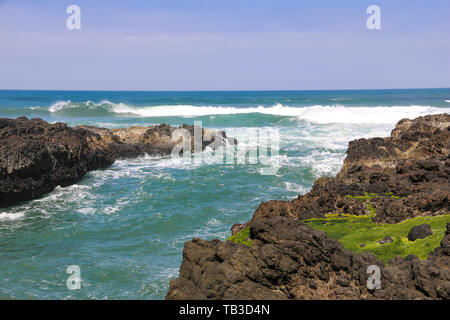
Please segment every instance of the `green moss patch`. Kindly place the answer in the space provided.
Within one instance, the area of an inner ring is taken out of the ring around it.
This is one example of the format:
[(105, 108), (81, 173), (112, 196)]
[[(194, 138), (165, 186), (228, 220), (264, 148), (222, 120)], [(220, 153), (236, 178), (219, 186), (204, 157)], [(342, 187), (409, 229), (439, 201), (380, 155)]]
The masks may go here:
[[(327, 215), (326, 218), (316, 218), (303, 221), (314, 228), (325, 232), (329, 236), (338, 240), (342, 243), (345, 248), (355, 252), (363, 252), (367, 251), (371, 252), (379, 259), (387, 263), (389, 260), (398, 256), (405, 257), (413, 253), (421, 259), (427, 259), (430, 252), (440, 245), (440, 242), (445, 235), (446, 225), (450, 220), (450, 214), (431, 217), (419, 217), (407, 220), (397, 224), (377, 224), (372, 221), (373, 211), (372, 215), (362, 216), (341, 215), (341, 218), (334, 215)], [(415, 241), (408, 241), (407, 236), (412, 227), (425, 223), (431, 225), (433, 235), (423, 239), (418, 239)], [(376, 242), (388, 236), (394, 240), (392, 243), (380, 244)]]
[(397, 199), (395, 200), (402, 199), (402, 197), (394, 195), (393, 192), (385, 193), (382, 194), (372, 193), (365, 192), (364, 195), (353, 196), (351, 195), (346, 195), (347, 198), (353, 199), (358, 201), (365, 202), (374, 198), (377, 198), (382, 196), (389, 197), (392, 199)]
[(247, 246), (251, 247), (253, 243), (252, 244), (252, 239), (250, 239), (250, 227), (246, 227), (239, 232), (227, 239), (227, 241), (232, 241), (236, 243), (243, 244)]
[(347, 198), (349, 198), (360, 201), (364, 202), (373, 198), (378, 197), (378, 194), (374, 193), (369, 193), (365, 192), (364, 195), (353, 196), (351, 195), (346, 195)]

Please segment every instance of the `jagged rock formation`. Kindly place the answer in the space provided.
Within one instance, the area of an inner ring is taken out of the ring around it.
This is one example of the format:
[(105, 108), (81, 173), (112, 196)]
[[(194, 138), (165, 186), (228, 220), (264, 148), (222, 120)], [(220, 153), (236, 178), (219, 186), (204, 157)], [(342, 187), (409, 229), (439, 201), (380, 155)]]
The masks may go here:
[(0, 119), (0, 206), (4, 207), (21, 201), (36, 198), (52, 190), (56, 185), (67, 186), (77, 181), (89, 171), (110, 166), (114, 161), (114, 156), (104, 147), (95, 147), (95, 141), (100, 138), (90, 131), (68, 127), (62, 123), (51, 124), (39, 119), (28, 120), (26, 117), (15, 119)]
[[(112, 152), (115, 158), (133, 158), (146, 154), (154, 156), (161, 156), (170, 155), (175, 146), (180, 143), (181, 137), (174, 139), (173, 133), (179, 129), (165, 124), (155, 125), (157, 126), (143, 127), (135, 127), (116, 129), (108, 129), (89, 126), (83, 126), (77, 127), (97, 134), (101, 138), (93, 142), (102, 147), (104, 146)], [(208, 146), (214, 149), (223, 145), (224, 141), (231, 144), (237, 144), (237, 141), (233, 138), (228, 137), (224, 131), (217, 132), (214, 130), (201, 128), (199, 131), (199, 141), (201, 150)], [(184, 125), (180, 128), (185, 132), (190, 134), (186, 137), (190, 138), (190, 146), (192, 153), (194, 150), (195, 134), (193, 125)], [(215, 137), (220, 137), (217, 141)]]
[(359, 215), (368, 213), (367, 205), (348, 196), (359, 196), (369, 193), (377, 194), (369, 202), (376, 210), (375, 222), (394, 223), (418, 216), (446, 214), (450, 211), (450, 114), (424, 116), (413, 120), (404, 119), (398, 122), (390, 137), (386, 138), (359, 139), (350, 142), (345, 161), (339, 174), (334, 178), (321, 178), (316, 181), (310, 192), (291, 201), (271, 201), (261, 204), (254, 214), (252, 221), (277, 215), (303, 219), (323, 216), (328, 213), (342, 213)]
[[(135, 127), (124, 129), (108, 129), (85, 126), (72, 128), (63, 123), (50, 124), (43, 120), (22, 117), (15, 119), (0, 118), (0, 208), (26, 200), (34, 199), (52, 190), (57, 186), (68, 186), (78, 181), (89, 171), (109, 167), (117, 158), (132, 158), (146, 154), (153, 155), (170, 155), (172, 150), (183, 138), (172, 139), (172, 135), (177, 128), (165, 124), (148, 127)], [(214, 148), (221, 146), (226, 142), (236, 144), (236, 140), (232, 138), (227, 138), (225, 133), (202, 129), (200, 140), (202, 150), (207, 146)], [(183, 125), (183, 129), (190, 133), (191, 146), (194, 151), (194, 126)], [(214, 138), (221, 135), (220, 139)]]
[[(354, 253), (343, 248), (340, 242), (305, 224), (300, 220), (316, 217), (322, 218), (328, 213), (342, 213), (363, 215), (375, 210), (374, 222), (395, 223), (418, 216), (450, 213), (450, 114), (425, 116), (412, 120), (401, 120), (388, 138), (361, 139), (350, 142), (343, 168), (335, 178), (321, 178), (316, 181), (311, 191), (291, 201), (269, 201), (260, 205), (249, 223), (232, 227), (233, 234), (248, 226), (253, 245), (249, 247), (229, 241), (193, 239), (185, 244), (179, 278), (172, 280), (166, 298), (171, 299), (450, 299), (450, 222), (440, 246), (430, 253), (428, 259), (422, 261), (412, 255), (391, 260), (387, 266), (370, 253)], [(377, 265), (381, 271), (381, 289), (369, 289), (367, 267)], [(359, 201), (354, 198), (366, 194), (366, 201)]]
[[(207, 241), (196, 238), (185, 244), (179, 278), (171, 281), (166, 299), (450, 299), (450, 222), (447, 226), (447, 232), (439, 247), (431, 253), (428, 260), (422, 261), (414, 256), (393, 259), (387, 267), (369, 252), (357, 254), (343, 248), (339, 241), (329, 238), (325, 233), (311, 228), (300, 221), (289, 218), (276, 216), (270, 219), (263, 219), (251, 222), (250, 227), (253, 246), (249, 247), (229, 241), (225, 243), (218, 240)], [(381, 289), (369, 289), (367, 285), (368, 278), (371, 274), (366, 271), (370, 265), (377, 265), (381, 271)]]

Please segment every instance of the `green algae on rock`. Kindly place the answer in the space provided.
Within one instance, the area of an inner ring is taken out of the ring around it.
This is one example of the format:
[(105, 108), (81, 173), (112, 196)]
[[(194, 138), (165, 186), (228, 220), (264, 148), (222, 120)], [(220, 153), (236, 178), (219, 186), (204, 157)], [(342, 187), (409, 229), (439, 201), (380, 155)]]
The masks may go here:
[[(403, 257), (413, 254), (423, 260), (427, 259), (429, 254), (438, 246), (446, 231), (446, 224), (450, 222), (450, 214), (445, 215), (426, 217), (418, 217), (406, 220), (397, 224), (378, 224), (373, 222), (371, 216), (354, 216), (318, 218), (305, 220), (308, 225), (314, 228), (325, 232), (329, 236), (340, 241), (346, 249), (356, 252), (371, 252), (379, 259), (387, 263), (398, 256)], [(413, 241), (408, 241), (408, 234), (412, 227), (426, 223), (430, 224), (433, 231), (433, 235), (426, 238)], [(387, 236), (391, 236), (394, 241), (391, 243), (380, 244), (377, 242)], [(362, 248), (360, 244), (366, 244)]]
[(235, 243), (238, 243), (243, 244), (250, 247), (252, 246), (252, 239), (250, 239), (250, 227), (246, 227), (229, 238), (228, 237), (227, 241), (231, 241)]

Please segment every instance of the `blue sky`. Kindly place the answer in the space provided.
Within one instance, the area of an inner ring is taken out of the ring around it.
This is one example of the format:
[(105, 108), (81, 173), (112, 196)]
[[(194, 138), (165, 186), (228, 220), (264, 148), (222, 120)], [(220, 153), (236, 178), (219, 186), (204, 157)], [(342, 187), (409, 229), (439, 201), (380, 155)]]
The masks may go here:
[[(111, 90), (282, 90), (394, 88), (450, 87), (450, 0), (370, 0), (314, 0), (136, 0), (120, 1), (66, 0), (50, 1), (0, 0), (0, 89)], [(67, 8), (71, 3), (81, 7), (81, 30), (70, 31), (66, 28)], [(381, 30), (371, 31), (366, 28), (367, 8), (371, 3), (381, 7)]]

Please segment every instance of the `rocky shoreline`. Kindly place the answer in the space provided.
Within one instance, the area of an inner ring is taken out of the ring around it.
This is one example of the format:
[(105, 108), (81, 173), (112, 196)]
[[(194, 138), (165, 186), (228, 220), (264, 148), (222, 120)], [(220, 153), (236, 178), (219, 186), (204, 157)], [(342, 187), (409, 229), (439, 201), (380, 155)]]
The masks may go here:
[[(37, 198), (59, 186), (65, 187), (77, 182), (89, 171), (105, 168), (113, 164), (116, 159), (133, 158), (146, 155), (155, 156), (165, 156), (170, 155), (175, 146), (181, 142), (184, 137), (177, 137), (173, 140), (173, 133), (178, 129), (165, 124), (147, 127), (134, 127), (123, 129), (107, 129), (88, 126), (70, 127), (63, 123), (57, 123), (51, 124), (41, 119), (29, 119), (24, 116), (16, 119), (0, 118), (0, 207), (6, 207), (20, 202)], [(213, 148), (219, 147), (224, 143), (237, 144), (236, 140), (226, 136), (225, 132), (217, 132), (213, 130), (201, 129), (201, 148), (208, 146)], [(194, 150), (194, 126), (183, 125), (184, 132), (189, 132), (191, 149)], [(214, 139), (219, 135), (225, 139)]]
[[(179, 278), (171, 281), (166, 299), (450, 299), (450, 222), (446, 227), (446, 232), (439, 246), (430, 253), (427, 260), (420, 260), (414, 255), (392, 259), (387, 265), (369, 252), (355, 253), (344, 248), (340, 242), (305, 224), (302, 220), (313, 218), (324, 218), (328, 215), (373, 215), (372, 222), (395, 224), (415, 217), (449, 215), (450, 209), (450, 114), (442, 114), (422, 117), (412, 120), (405, 119), (398, 122), (390, 137), (384, 138), (361, 139), (350, 142), (345, 161), (340, 173), (334, 178), (322, 178), (316, 181), (311, 191), (291, 201), (271, 201), (260, 204), (249, 223), (232, 225), (232, 233), (236, 234), (244, 228), (249, 228), (252, 245), (248, 246), (228, 241), (194, 239), (185, 244)], [(367, 267), (377, 265), (381, 271), (381, 289), (367, 289)]]
[[(450, 222), (446, 226), (443, 239), (424, 261), (413, 255), (393, 259), (387, 264), (369, 252), (356, 253), (345, 248), (342, 243), (305, 223), (306, 219), (323, 219), (330, 215), (370, 216), (374, 223), (396, 224), (413, 218), (448, 215), (450, 210), (450, 114), (441, 114), (400, 121), (392, 132), (391, 137), (354, 140), (350, 142), (343, 168), (335, 178), (319, 178), (308, 193), (290, 201), (271, 201), (260, 204), (249, 223), (232, 225), (232, 234), (236, 235), (246, 227), (249, 233), (250, 246), (228, 241), (194, 239), (185, 244), (179, 278), (172, 280), (166, 298), (171, 299), (450, 299)], [(174, 137), (175, 128), (165, 124), (155, 126), (120, 129), (107, 129), (88, 126), (70, 127), (63, 123), (50, 124), (44, 120), (21, 118), (0, 120), (0, 208), (40, 197), (58, 186), (64, 187), (78, 182), (87, 172), (108, 167), (118, 159), (134, 158), (145, 155), (158, 156), (169, 155), (182, 139), (179, 135)], [(237, 144), (223, 132), (201, 129), (201, 149), (219, 147), (225, 143)], [(381, 273), (381, 289), (368, 289), (368, 266), (379, 266)], [(433, 234), (429, 226), (423, 225), (408, 234), (410, 240)], [(195, 152), (194, 132), (199, 130), (193, 126), (183, 125), (182, 129), (190, 135), (189, 148)], [(380, 238), (380, 244), (392, 242), (392, 237)], [(223, 139), (215, 140), (219, 134)]]
[(405, 119), (398, 122), (390, 137), (384, 138), (361, 139), (350, 141), (343, 167), (335, 178), (322, 178), (315, 181), (311, 191), (304, 195), (300, 195), (292, 201), (271, 201), (261, 204), (254, 214), (252, 221), (277, 215), (301, 219), (324, 217), (326, 213), (336, 213), (358, 215), (368, 213), (368, 205), (351, 198), (368, 193), (380, 195), (371, 199), (369, 204), (376, 209), (375, 223), (397, 223), (412, 217), (445, 214), (450, 212), (450, 157), (450, 114), (423, 116), (414, 120)]

